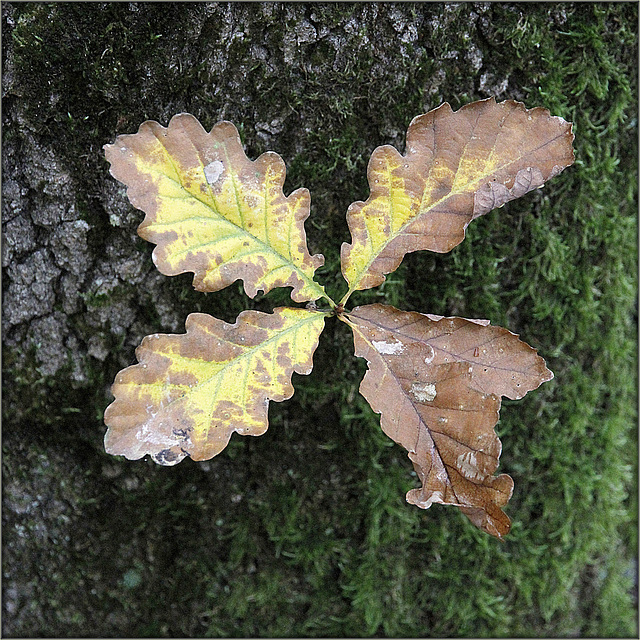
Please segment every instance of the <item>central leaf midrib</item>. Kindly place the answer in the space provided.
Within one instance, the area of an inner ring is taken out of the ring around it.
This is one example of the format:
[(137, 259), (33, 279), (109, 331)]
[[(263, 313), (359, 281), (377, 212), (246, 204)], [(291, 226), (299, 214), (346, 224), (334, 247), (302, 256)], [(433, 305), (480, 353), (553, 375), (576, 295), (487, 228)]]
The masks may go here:
[[(378, 355), (383, 364), (385, 371), (389, 372), (403, 396), (407, 399), (411, 407), (416, 414), (420, 423), (427, 430), (439, 457), (445, 467), (447, 466), (436, 442), (430, 435), (431, 430), (422, 416), (403, 388), (398, 378), (393, 370), (389, 367), (380, 353), (375, 348), (372, 343), (364, 334), (357, 325), (352, 324), (353, 329), (357, 330), (360, 335), (366, 342), (372, 351)], [(455, 489), (447, 471), (447, 475), (450, 487), (457, 499), (457, 495)], [(417, 454), (416, 447), (414, 447), (414, 452), (407, 449), (408, 453)], [(416, 443), (421, 435), (418, 432)], [(396, 441), (397, 444), (404, 447), (405, 446)]]

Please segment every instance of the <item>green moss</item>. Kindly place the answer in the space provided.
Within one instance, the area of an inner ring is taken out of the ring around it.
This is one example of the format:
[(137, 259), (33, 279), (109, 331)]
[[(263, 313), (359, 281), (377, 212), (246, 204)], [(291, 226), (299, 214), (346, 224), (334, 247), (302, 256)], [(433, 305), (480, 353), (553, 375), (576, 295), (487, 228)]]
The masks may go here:
[[(43, 455), (56, 450), (46, 484), (76, 509), (72, 525), (86, 525), (87, 548), (64, 547), (63, 564), (26, 546), (9, 548), (10, 571), (40, 576), (21, 635), (38, 634), (36, 612), (47, 609), (47, 633), (72, 635), (193, 636), (606, 636), (631, 637), (637, 633), (632, 588), (637, 525), (636, 450), (637, 367), (635, 318), (637, 246), (637, 4), (343, 4), (234, 6), (228, 19), (224, 5), (14, 4), (15, 67), (31, 125), (58, 149), (88, 193), (107, 176), (99, 147), (120, 132), (133, 132), (146, 117), (166, 121), (175, 111), (192, 111), (209, 127), (222, 116), (244, 124), (242, 135), (252, 158), (269, 148), (282, 154), (288, 166), (287, 188), (308, 187), (312, 197), (312, 215), (306, 226), (312, 250), (328, 257), (320, 275), (331, 296), (340, 297), (345, 287), (339, 275), (339, 246), (350, 239), (344, 216), (350, 202), (367, 197), (366, 164), (377, 144), (400, 144), (411, 118), (446, 99), (456, 108), (468, 100), (487, 97), (483, 74), (528, 106), (541, 105), (574, 122), (577, 163), (543, 188), (471, 224), (466, 241), (447, 255), (412, 253), (380, 288), (353, 295), (353, 305), (380, 300), (404, 309), (487, 318), (520, 334), (547, 359), (557, 378), (518, 403), (505, 401), (497, 429), (504, 444), (500, 470), (512, 474), (517, 488), (507, 510), (515, 525), (503, 546), (481, 534), (452, 508), (415, 509), (404, 502), (404, 493), (417, 483), (408, 458), (380, 430), (379, 421), (356, 391), (367, 365), (353, 357), (353, 340), (342, 324), (328, 321), (309, 376), (295, 376), (293, 400), (270, 407), (270, 430), (259, 439), (234, 437), (224, 454), (200, 466), (187, 460), (173, 469), (109, 458), (99, 451), (103, 428), (95, 414), (108, 403), (105, 389), (116, 370), (115, 360), (93, 378), (85, 398), (74, 396), (63, 405), (82, 413), (57, 413), (54, 420), (13, 418), (5, 471), (25, 488), (34, 480), (26, 470), (39, 467), (28, 445)], [(249, 301), (238, 285), (207, 297), (192, 290), (190, 275), (165, 280), (183, 314), (203, 310), (230, 321), (243, 309), (288, 304), (286, 290)], [(293, 59), (285, 64), (282, 42), (287, 33), (299, 32), (305, 19), (324, 37), (289, 49)], [(264, 137), (256, 124), (281, 117), (283, 126)], [(164, 331), (150, 300), (146, 325)], [(17, 392), (5, 396), (5, 420), (20, 400)], [(15, 381), (21, 390), (40, 381), (34, 372)], [(61, 484), (81, 476), (86, 473), (80, 493)], [(106, 214), (89, 198), (87, 219)], [(93, 296), (87, 304), (94, 308), (114, 300)], [(267, 47), (269, 55), (255, 58), (255, 46)], [(8, 542), (26, 545), (13, 529)], [(262, 22), (250, 16), (259, 8)]]

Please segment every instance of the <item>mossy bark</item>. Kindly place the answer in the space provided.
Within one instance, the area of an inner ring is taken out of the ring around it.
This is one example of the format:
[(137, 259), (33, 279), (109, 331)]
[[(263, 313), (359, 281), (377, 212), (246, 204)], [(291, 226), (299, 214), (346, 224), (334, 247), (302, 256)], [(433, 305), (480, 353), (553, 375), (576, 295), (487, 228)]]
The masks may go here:
[[(3, 206), (4, 636), (359, 635), (633, 635), (633, 526), (637, 513), (633, 483), (636, 391), (635, 343), (637, 166), (637, 4), (600, 3), (8, 3), (3, 3)], [(186, 314), (202, 310), (230, 322), (245, 308), (268, 310), (287, 301), (287, 291), (248, 301), (239, 285), (209, 296), (192, 291), (190, 275), (165, 278), (152, 267), (150, 247), (134, 234), (143, 214), (130, 207), (122, 187), (111, 178), (100, 147), (149, 118), (165, 124), (175, 112), (191, 112), (208, 128), (223, 118), (238, 125), (249, 157), (274, 149), (288, 164), (286, 193), (303, 186), (311, 190), (312, 212), (306, 226), (310, 250), (327, 256), (320, 277), (335, 300), (347, 289), (339, 274), (339, 244), (350, 239), (344, 215), (350, 202), (367, 197), (366, 168), (371, 151), (380, 143), (402, 147), (410, 119), (448, 100), (452, 107), (492, 95), (544, 107), (575, 123), (577, 164), (544, 188), (472, 224), (466, 241), (449, 255), (414, 254), (378, 289), (354, 295), (354, 304), (375, 300), (425, 312), (490, 318), (539, 348), (556, 374), (555, 383), (501, 412), (502, 470), (511, 473), (517, 485), (508, 513), (515, 524), (508, 543), (499, 549), (448, 509), (420, 511), (404, 503), (403, 493), (414, 485), (404, 454), (380, 433), (377, 419), (356, 392), (365, 366), (354, 359), (350, 336), (334, 323), (324, 332), (310, 378), (294, 377), (294, 399), (271, 408), (269, 433), (257, 440), (233, 438), (229, 449), (210, 462), (161, 469), (149, 462), (130, 463), (104, 454), (102, 412), (111, 399), (107, 389), (118, 369), (133, 363), (133, 349), (149, 332), (183, 332)]]

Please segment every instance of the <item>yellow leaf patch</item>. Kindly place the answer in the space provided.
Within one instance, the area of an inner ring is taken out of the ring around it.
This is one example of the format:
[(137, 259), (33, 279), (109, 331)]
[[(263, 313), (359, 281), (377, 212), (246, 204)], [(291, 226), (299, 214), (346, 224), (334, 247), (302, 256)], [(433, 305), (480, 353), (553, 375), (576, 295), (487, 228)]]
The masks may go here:
[(105, 411), (105, 422), (109, 428), (105, 436), (105, 448), (108, 453), (122, 455), (130, 459), (138, 459), (149, 453), (158, 464), (174, 465), (188, 455), (197, 461), (209, 459), (225, 448), (233, 432), (243, 435), (261, 435), (266, 431), (269, 400), (282, 401), (291, 397), (294, 391), (291, 381), (292, 373), (309, 374), (312, 368), (312, 359), (326, 316), (324, 312), (280, 307), (271, 314), (254, 311), (241, 312), (235, 324), (229, 324), (206, 314), (196, 313), (189, 315), (186, 321), (186, 334), (175, 335), (159, 334), (146, 337), (136, 351), (139, 364), (128, 367), (118, 374), (112, 389), (115, 400)]
[(298, 303), (325, 297), (324, 288), (313, 280), (315, 270), (325, 262), (322, 255), (309, 255), (303, 223), (309, 215), (310, 199), (308, 190), (301, 188), (285, 197), (282, 189), (286, 172), (284, 162), (276, 153), (268, 152), (251, 162), (244, 153), (237, 130), (232, 123), (224, 121), (216, 124), (208, 134), (196, 119), (187, 113), (173, 116), (167, 128), (152, 121), (143, 122), (136, 134), (118, 136), (113, 144), (104, 146), (113, 176), (128, 187), (127, 194), (132, 204), (147, 213), (137, 232), (141, 237), (157, 245), (153, 253), (153, 260), (160, 272), (168, 276), (193, 271), (195, 289), (208, 292), (217, 291), (239, 279), (243, 280), (246, 293), (253, 298), (259, 290), (267, 292), (276, 287), (294, 287), (290, 297)]

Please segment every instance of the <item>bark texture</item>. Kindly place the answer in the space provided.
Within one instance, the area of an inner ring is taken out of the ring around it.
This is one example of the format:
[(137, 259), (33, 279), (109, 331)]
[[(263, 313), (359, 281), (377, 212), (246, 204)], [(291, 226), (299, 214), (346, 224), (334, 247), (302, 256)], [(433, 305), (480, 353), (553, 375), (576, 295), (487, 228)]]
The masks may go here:
[[(538, 599), (530, 617), (500, 628), (492, 617), (469, 632), (426, 594), (439, 592), (438, 582), (405, 582), (423, 587), (426, 600), (410, 611), (382, 597), (397, 590), (385, 581), (374, 599), (362, 592), (374, 537), (362, 538), (369, 511), (359, 502), (368, 482), (351, 468), (353, 461), (382, 455), (359, 444), (371, 428), (354, 393), (363, 371), (353, 360), (351, 338), (332, 326), (323, 335), (309, 382), (294, 376), (297, 396), (277, 414), (263, 443), (231, 441), (228, 454), (198, 466), (186, 460), (181, 469), (158, 469), (150, 462), (131, 463), (104, 454), (102, 413), (111, 399), (108, 388), (118, 370), (133, 363), (133, 350), (147, 333), (180, 331), (189, 312), (205, 311), (231, 323), (242, 309), (270, 310), (289, 295), (249, 301), (237, 283), (225, 292), (205, 295), (192, 290), (190, 274), (168, 278), (157, 272), (150, 259), (152, 247), (135, 235), (143, 214), (129, 205), (123, 189), (109, 174), (101, 147), (150, 118), (165, 125), (175, 113), (192, 112), (208, 130), (222, 118), (237, 124), (250, 159), (271, 148), (282, 156), (288, 167), (285, 194), (301, 186), (311, 190), (312, 208), (306, 227), (310, 251), (327, 256), (321, 280), (335, 299), (345, 290), (339, 274), (339, 246), (350, 239), (344, 214), (351, 201), (366, 198), (366, 163), (375, 146), (390, 143), (403, 150), (405, 130), (413, 117), (447, 101), (454, 107), (491, 95), (555, 109), (570, 105), (575, 83), (594, 77), (579, 70), (550, 84), (550, 59), (539, 56), (535, 38), (551, 43), (566, 66), (601, 55), (595, 46), (564, 35), (600, 19), (602, 39), (633, 22), (634, 7), (591, 9), (562, 4), (448, 3), (6, 3), (2, 3), (3, 98), (2, 203), (4, 488), (3, 636), (341, 635), (387, 633), (391, 635), (588, 633), (583, 626), (557, 625)], [(399, 290), (392, 282), (371, 299), (396, 303), (408, 277), (417, 284), (440, 272), (445, 293), (424, 285), (401, 307), (484, 317), (495, 307), (472, 296), (493, 295), (495, 281), (458, 291), (446, 279), (476, 268), (483, 255), (495, 267), (502, 258), (491, 253), (491, 225), (473, 255), (459, 252), (460, 263), (427, 257), (398, 272)], [(562, 298), (549, 278), (539, 285), (531, 278), (528, 293), (506, 299), (504, 314), (491, 319), (551, 348), (534, 317), (528, 297), (551, 285), (550, 299)], [(445, 523), (430, 511), (426, 520), (386, 524), (401, 537), (370, 567), (403, 566), (399, 551), (411, 538), (408, 527), (452, 527), (452, 537), (467, 532), (462, 522)], [(545, 199), (538, 193), (524, 209), (514, 209), (516, 220), (536, 220)], [(385, 459), (401, 484), (409, 478), (401, 451)], [(533, 608), (526, 592), (499, 620)], [(609, 75), (626, 79), (628, 61), (616, 57)], [(630, 296), (617, 299), (621, 327), (626, 327)], [(635, 132), (612, 128), (612, 140), (634, 140)], [(504, 236), (503, 255), (517, 262), (519, 254)], [(536, 249), (526, 221), (521, 232), (524, 244)], [(621, 106), (626, 122), (633, 119), (633, 106)], [(504, 271), (501, 284), (518, 289)], [(393, 627), (394, 610), (407, 622)], [(634, 48), (613, 45), (621, 57)], [(590, 89), (593, 105), (606, 100)], [(428, 562), (442, 554), (432, 547)], [(518, 497), (510, 515), (517, 521)], [(620, 360), (604, 364), (618, 371)], [(608, 126), (624, 121), (613, 114)]]

